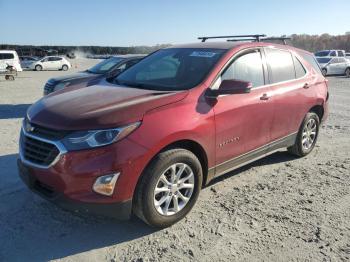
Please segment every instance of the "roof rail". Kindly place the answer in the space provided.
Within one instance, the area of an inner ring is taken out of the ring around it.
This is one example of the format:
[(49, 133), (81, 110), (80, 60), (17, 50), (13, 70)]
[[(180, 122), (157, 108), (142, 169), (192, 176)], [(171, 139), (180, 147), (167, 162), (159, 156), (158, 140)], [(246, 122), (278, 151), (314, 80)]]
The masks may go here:
[(204, 42), (209, 39), (230, 38), (237, 38), (235, 39), (241, 38), (245, 38), (250, 37), (255, 39), (255, 41), (260, 42), (260, 38), (262, 37), (266, 37), (266, 35), (264, 34), (254, 34), (252, 35), (240, 35), (224, 36), (209, 36), (199, 37), (197, 38), (203, 42)]

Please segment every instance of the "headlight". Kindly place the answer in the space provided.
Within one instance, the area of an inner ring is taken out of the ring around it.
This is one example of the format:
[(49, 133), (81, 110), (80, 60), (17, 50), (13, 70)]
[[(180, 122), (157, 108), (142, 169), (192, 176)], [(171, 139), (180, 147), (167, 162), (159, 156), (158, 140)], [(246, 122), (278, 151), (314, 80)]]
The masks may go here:
[(63, 139), (63, 143), (68, 150), (78, 150), (98, 147), (111, 144), (120, 140), (124, 138), (134, 131), (137, 127), (138, 128), (141, 122), (137, 122), (123, 127), (103, 130), (83, 131), (74, 132)]
[(59, 83), (55, 86), (53, 91), (57, 91), (62, 89), (69, 85), (71, 83), (69, 82), (62, 82), (60, 83)]

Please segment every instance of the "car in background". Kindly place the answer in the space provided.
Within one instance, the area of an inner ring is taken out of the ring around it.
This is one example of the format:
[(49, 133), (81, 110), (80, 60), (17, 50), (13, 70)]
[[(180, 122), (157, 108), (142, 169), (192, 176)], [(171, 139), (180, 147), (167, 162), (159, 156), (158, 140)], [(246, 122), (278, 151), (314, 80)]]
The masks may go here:
[(345, 50), (322, 50), (320, 51), (319, 51), (313, 54), (317, 57), (345, 57)]
[(97, 64), (91, 68), (85, 71), (70, 75), (66, 76), (52, 78), (48, 80), (44, 87), (44, 95), (47, 95), (53, 92), (64, 88), (73, 85), (79, 84), (80, 86), (84, 85), (86, 86), (92, 80), (98, 80), (105, 77), (112, 77), (116, 76), (121, 72), (125, 70), (140, 61), (144, 56), (140, 55), (135, 56), (133, 55), (126, 55), (122, 56), (115, 56), (105, 60)]
[(350, 77), (350, 60), (345, 58), (346, 57), (318, 57), (316, 58), (321, 68), (322, 73), (324, 76), (329, 75), (345, 75), (346, 77)]
[(16, 51), (12, 50), (0, 50), (0, 63), (6, 65), (12, 66), (18, 71), (22, 71), (22, 69), (18, 55)]
[(345, 53), (346, 58), (349, 59), (350, 59), (350, 53)]
[(33, 70), (39, 71), (44, 70), (60, 70), (67, 71), (70, 67), (71, 69), (71, 64), (68, 60), (63, 57), (55, 56), (47, 56), (31, 64), (29, 68)]
[(31, 64), (39, 60), (39, 58), (38, 57), (26, 56), (21, 56), (19, 57), (21, 66), (23, 68), (29, 69)]

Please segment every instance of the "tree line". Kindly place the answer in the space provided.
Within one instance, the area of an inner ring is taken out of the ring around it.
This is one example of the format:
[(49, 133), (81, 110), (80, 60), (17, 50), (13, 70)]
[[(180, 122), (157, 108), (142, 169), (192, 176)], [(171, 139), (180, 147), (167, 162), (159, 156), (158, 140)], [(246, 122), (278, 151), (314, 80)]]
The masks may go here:
[[(123, 47), (101, 46), (43, 46), (21, 45), (11, 45), (1, 44), (0, 49), (7, 49), (16, 50), (19, 55), (46, 55), (51, 52), (62, 55), (73, 52), (80, 52), (93, 55), (114, 54), (146, 54), (171, 45), (167, 44), (164, 44), (152, 46), (137, 46)], [(336, 36), (328, 34), (317, 35), (297, 34), (290, 35), (291, 38), (290, 43), (291, 45), (311, 52), (315, 52), (319, 50), (332, 49), (338, 49), (345, 50), (350, 52), (350, 31), (345, 34)]]

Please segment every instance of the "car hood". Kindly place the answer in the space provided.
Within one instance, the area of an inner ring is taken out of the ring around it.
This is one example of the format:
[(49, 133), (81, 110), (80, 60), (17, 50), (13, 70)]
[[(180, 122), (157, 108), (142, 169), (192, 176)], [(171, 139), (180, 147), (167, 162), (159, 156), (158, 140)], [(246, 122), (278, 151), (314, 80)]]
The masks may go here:
[(56, 92), (44, 97), (31, 106), (28, 110), (27, 116), (31, 122), (49, 128), (60, 130), (80, 130), (99, 129), (116, 127), (142, 120), (144, 114), (149, 110), (182, 100), (187, 95), (188, 91), (169, 92), (139, 89), (135, 88), (107, 84), (105, 85), (94, 85), (82, 88), (78, 88), (73, 86)]
[(49, 80), (52, 82), (66, 82), (74, 80), (89, 78), (93, 78), (99, 76), (98, 74), (94, 74), (86, 72), (79, 72), (74, 74), (68, 75), (52, 78)]

